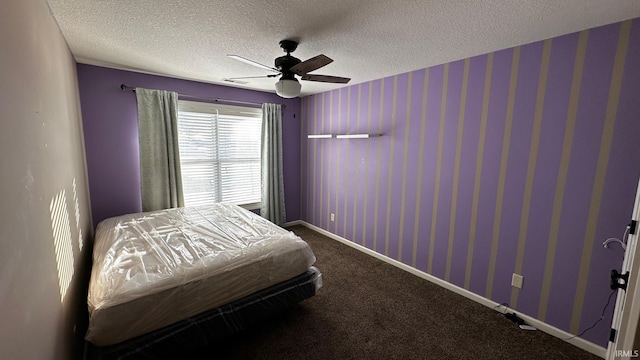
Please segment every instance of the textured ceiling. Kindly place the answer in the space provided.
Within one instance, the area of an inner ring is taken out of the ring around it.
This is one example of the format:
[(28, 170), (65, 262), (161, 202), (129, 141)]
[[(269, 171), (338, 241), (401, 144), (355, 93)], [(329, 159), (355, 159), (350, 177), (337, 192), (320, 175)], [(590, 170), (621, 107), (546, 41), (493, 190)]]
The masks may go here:
[[(77, 61), (83, 63), (273, 92), (276, 79), (248, 79), (245, 85), (224, 83), (223, 78), (267, 75), (268, 71), (228, 58), (226, 54), (235, 54), (272, 67), (275, 58), (284, 54), (277, 43), (286, 38), (299, 40), (300, 44), (293, 55), (303, 60), (322, 53), (335, 61), (314, 73), (352, 78), (350, 85), (464, 58), (640, 16), (640, 0), (398, 0), (368, 1), (358, 0), (268, 1), (246, 0), (222, 1), (188, 0), (47, 0), (52, 12)], [(302, 96), (336, 88), (344, 85), (302, 81)]]

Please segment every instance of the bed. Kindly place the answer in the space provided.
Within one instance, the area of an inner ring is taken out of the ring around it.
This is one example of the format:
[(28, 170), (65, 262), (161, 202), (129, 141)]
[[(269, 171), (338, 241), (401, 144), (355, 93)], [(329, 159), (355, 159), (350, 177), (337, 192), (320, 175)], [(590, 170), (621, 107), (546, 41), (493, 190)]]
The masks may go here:
[(165, 355), (177, 345), (190, 347), (208, 344), (226, 335), (238, 332), (274, 312), (279, 311), (312, 296), (322, 284), (320, 271), (313, 266), (316, 258), (308, 244), (294, 234), (239, 206), (223, 203), (210, 206), (179, 208), (125, 215), (104, 220), (97, 226), (93, 252), (93, 264), (88, 293), (89, 327), (85, 338), (91, 344), (90, 358), (118, 358), (137, 357), (142, 354), (150, 358), (156, 353)]

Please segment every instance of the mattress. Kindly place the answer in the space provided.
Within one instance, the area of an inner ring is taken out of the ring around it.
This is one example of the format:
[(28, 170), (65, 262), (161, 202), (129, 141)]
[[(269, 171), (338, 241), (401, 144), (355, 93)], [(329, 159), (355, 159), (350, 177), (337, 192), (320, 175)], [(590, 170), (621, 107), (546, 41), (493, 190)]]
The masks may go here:
[(316, 258), (308, 244), (294, 234), (241, 207), (224, 203), (219, 203), (212, 206), (179, 208), (125, 215), (104, 220), (97, 226), (93, 252), (93, 265), (88, 292), (89, 324), (86, 339), (99, 346), (115, 344), (155, 330), (223, 305), (302, 274), (314, 264)]

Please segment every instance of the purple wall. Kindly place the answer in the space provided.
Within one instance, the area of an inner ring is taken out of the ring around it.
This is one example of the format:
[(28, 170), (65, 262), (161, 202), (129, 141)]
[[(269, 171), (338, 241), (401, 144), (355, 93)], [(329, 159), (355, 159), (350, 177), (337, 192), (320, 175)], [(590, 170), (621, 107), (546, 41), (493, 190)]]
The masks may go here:
[(121, 83), (131, 86), (175, 91), (181, 94), (209, 98), (220, 98), (256, 102), (280, 103), (286, 106), (283, 115), (283, 144), (284, 180), (287, 221), (299, 220), (300, 174), (299, 170), (300, 156), (300, 99), (283, 99), (274, 94), (151, 75), (87, 65), (78, 64), (77, 68), (81, 102), (90, 192), (94, 226), (103, 219), (113, 216), (141, 211), (140, 178), (136, 97), (134, 93), (120, 90)]
[[(620, 269), (623, 255), (619, 247), (602, 248), (602, 242), (609, 237), (621, 237), (631, 215), (640, 168), (640, 45), (640, 19), (636, 19), (365, 83), (302, 98), (301, 197), (301, 219), (499, 303), (507, 302), (516, 310), (575, 334), (590, 326), (599, 318), (609, 295), (609, 273), (612, 268)], [(381, 137), (362, 140), (306, 139), (308, 133), (360, 133), (382, 133)], [(609, 307), (606, 318), (583, 338), (606, 347), (613, 305)], [(524, 275), (524, 288), (518, 291), (509, 285), (514, 272)]]

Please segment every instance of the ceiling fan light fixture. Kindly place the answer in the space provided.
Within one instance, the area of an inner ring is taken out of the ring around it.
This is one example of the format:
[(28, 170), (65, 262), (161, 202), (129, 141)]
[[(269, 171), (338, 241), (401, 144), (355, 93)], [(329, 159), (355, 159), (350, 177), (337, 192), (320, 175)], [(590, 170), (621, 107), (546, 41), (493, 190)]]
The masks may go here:
[(276, 92), (280, 97), (287, 98), (293, 98), (297, 97), (300, 93), (301, 85), (297, 79), (280, 79), (276, 84)]

